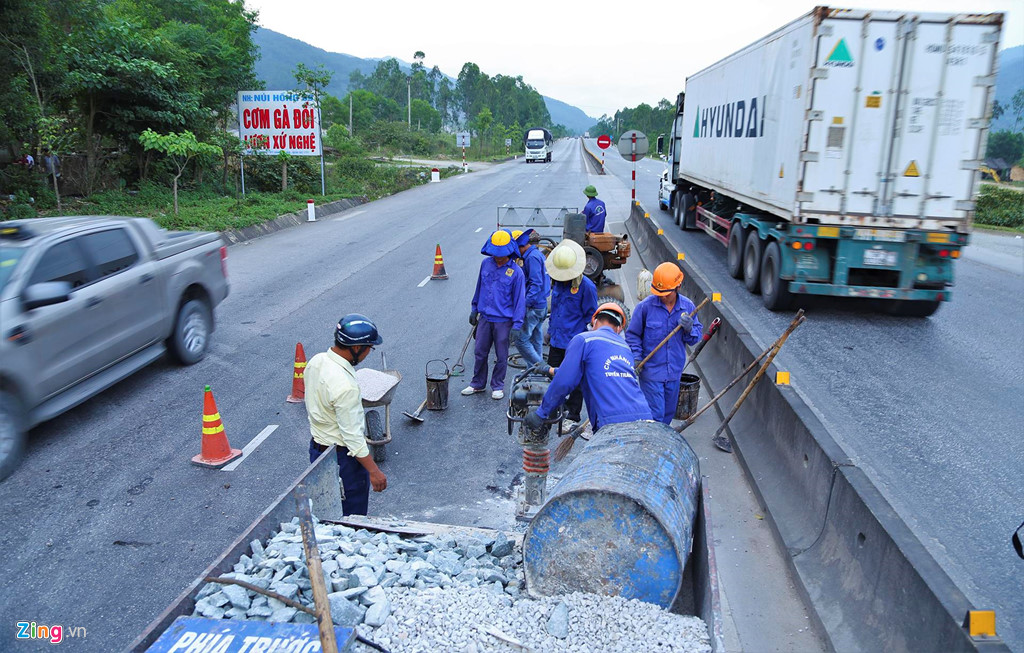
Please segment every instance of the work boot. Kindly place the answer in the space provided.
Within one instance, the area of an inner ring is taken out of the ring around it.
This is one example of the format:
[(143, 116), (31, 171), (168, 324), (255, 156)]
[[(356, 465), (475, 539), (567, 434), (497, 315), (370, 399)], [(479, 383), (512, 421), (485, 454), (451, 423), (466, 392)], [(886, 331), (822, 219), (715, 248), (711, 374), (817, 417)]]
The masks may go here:
[(482, 392), (485, 390), (476, 388), (470, 385), (465, 388), (460, 393), (465, 396), (469, 396), (478, 393)]

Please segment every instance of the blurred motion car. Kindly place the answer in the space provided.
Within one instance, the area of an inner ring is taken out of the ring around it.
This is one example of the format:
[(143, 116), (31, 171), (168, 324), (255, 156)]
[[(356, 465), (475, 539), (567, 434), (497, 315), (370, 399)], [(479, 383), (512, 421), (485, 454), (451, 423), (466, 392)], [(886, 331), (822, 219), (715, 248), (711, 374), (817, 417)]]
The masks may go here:
[(226, 264), (227, 250), (217, 233), (167, 231), (145, 218), (76, 216), (0, 222), (0, 480), (11, 473), (19, 461), (29, 429), (74, 407), (168, 353), (184, 366), (199, 362), (207, 352), (214, 327), (213, 310), (229, 293)]

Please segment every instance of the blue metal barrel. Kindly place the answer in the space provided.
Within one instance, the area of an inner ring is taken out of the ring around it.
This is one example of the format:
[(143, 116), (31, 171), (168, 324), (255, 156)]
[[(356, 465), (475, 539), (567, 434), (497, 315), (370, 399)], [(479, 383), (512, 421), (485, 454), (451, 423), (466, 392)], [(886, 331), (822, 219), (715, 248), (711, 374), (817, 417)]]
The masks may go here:
[(570, 465), (529, 526), (524, 541), (524, 561), (527, 585), (530, 594), (548, 596), (576, 591), (633, 598), (670, 608), (681, 589), (684, 571), (691, 548), (694, 522), (698, 506), (700, 479), (698, 458), (683, 437), (665, 424), (654, 422), (631, 422), (604, 426)]

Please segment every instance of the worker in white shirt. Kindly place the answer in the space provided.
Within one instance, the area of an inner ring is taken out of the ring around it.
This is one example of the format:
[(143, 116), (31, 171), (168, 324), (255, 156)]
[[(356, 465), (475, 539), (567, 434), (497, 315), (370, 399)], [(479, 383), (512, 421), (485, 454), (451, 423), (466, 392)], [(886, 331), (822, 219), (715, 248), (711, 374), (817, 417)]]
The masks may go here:
[(334, 345), (328, 351), (312, 356), (305, 369), (305, 403), (310, 424), (311, 437), (309, 452), (311, 464), (332, 445), (336, 446), (343, 498), (343, 515), (367, 515), (370, 485), (376, 493), (383, 491), (387, 485), (387, 479), (374, 462), (365, 439), (365, 420), (360, 391), (354, 369), (382, 340), (374, 323), (361, 314), (345, 315), (338, 323), (334, 335)]

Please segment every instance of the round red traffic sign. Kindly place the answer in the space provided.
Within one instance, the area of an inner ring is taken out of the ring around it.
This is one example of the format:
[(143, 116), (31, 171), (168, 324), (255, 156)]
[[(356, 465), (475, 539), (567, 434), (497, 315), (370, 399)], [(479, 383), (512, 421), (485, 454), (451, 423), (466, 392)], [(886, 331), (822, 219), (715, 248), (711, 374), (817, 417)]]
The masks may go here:
[(606, 149), (610, 146), (612, 141), (609, 135), (602, 135), (598, 137), (597, 142), (598, 147), (602, 149)]

